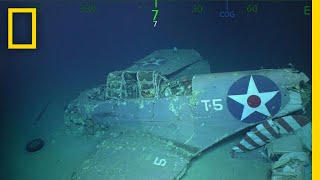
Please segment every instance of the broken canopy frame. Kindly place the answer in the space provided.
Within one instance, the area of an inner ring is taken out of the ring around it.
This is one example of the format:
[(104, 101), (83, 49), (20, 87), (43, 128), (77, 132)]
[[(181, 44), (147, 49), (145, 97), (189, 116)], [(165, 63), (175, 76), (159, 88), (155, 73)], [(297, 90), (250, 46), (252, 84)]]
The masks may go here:
[[(65, 124), (67, 127), (67, 133), (76, 135), (87, 134), (91, 134), (101, 129), (93, 121), (89, 115), (92, 110), (100, 103), (112, 99), (117, 100), (116, 103), (119, 103), (119, 99), (132, 99), (139, 96), (138, 85), (136, 84), (137, 76), (137, 72), (144, 72), (145, 75), (151, 74), (146, 72), (154, 73), (159, 72), (161, 73), (171, 80), (169, 84), (164, 85), (166, 86), (161, 86), (160, 93), (162, 97), (166, 97), (174, 95), (185, 95), (191, 93), (191, 78), (196, 74), (210, 73), (210, 66), (206, 60), (203, 60), (199, 53), (193, 50), (187, 49), (180, 49), (175, 48), (171, 49), (167, 49), (155, 51), (137, 62), (132, 66), (125, 70), (112, 73), (108, 76), (109, 83), (98, 86), (98, 87), (87, 90), (81, 93), (79, 97), (66, 106), (65, 111)], [(144, 88), (146, 95), (153, 95), (154, 88), (150, 87), (151, 88)], [(103, 115), (113, 115), (107, 112)], [(123, 83), (127, 83), (125, 87), (123, 87)], [(178, 81), (171, 81), (173, 80), (180, 80)], [(151, 83), (150, 86), (155, 85)], [(136, 98), (138, 101), (140, 98)]]
[[(250, 71), (227, 73), (218, 73), (203, 75), (196, 75), (192, 81), (192, 95), (152, 98), (148, 98), (117, 100), (112, 99), (93, 103), (91, 99), (83, 95), (80, 104), (78, 104), (79, 111), (82, 115), (92, 119), (95, 123), (109, 126), (109, 132), (117, 128), (121, 129), (128, 132), (116, 139), (110, 139), (111, 146), (103, 148), (93, 155), (93, 161), (86, 162), (79, 168), (77, 177), (87, 177), (84, 179), (102, 179), (106, 176), (117, 178), (130, 177), (134, 176), (140, 179), (150, 179), (162, 176), (168, 179), (180, 178), (184, 173), (187, 165), (192, 158), (205, 149), (231, 135), (245, 128), (254, 124), (241, 122), (233, 116), (227, 106), (226, 101), (228, 91), (232, 84), (242, 77), (254, 74), (267, 77), (276, 83), (279, 87), (281, 91), (282, 101), (281, 110), (273, 117), (280, 117), (303, 108), (299, 93), (290, 90), (291, 88), (299, 85), (301, 80), (306, 82), (307, 78), (304, 74), (281, 69), (276, 70), (268, 70)], [(213, 99), (220, 99), (222, 109), (206, 108), (203, 100), (208, 100), (212, 103)], [(188, 156), (175, 152), (174, 149), (189, 154)], [(137, 151), (143, 147), (152, 148), (145, 151)], [(142, 173), (148, 166), (151, 173)], [(113, 162), (118, 162), (115, 166), (109, 164), (111, 158)], [(158, 140), (151, 142), (148, 138), (154, 138)], [(134, 156), (126, 157), (125, 154), (135, 154)], [(103, 176), (95, 175), (98, 170)], [(87, 104), (91, 104), (90, 108), (86, 107)], [(127, 158), (128, 159), (124, 160), (119, 156)], [(169, 148), (172, 144), (175, 148)], [(103, 168), (106, 172), (100, 172)], [(140, 142), (135, 145), (134, 142)], [(114, 156), (116, 152), (118, 156)], [(138, 161), (140, 165), (136, 164)]]
[[(80, 96), (69, 104), (65, 111), (65, 123), (69, 131), (78, 134), (88, 133), (87, 129), (93, 127), (93, 133), (95, 127), (107, 127), (110, 134), (121, 134), (116, 136), (107, 136), (107, 142), (99, 144), (99, 149), (93, 156), (82, 164), (74, 175), (74, 179), (104, 179), (108, 177), (115, 179), (134, 177), (138, 179), (158, 179), (162, 177), (166, 179), (178, 179), (183, 175), (190, 160), (205, 149), (231, 135), (257, 123), (258, 122), (246, 123), (241, 121), (231, 113), (234, 109), (230, 108), (227, 104), (230, 88), (244, 77), (263, 77), (273, 82), (278, 86), (281, 93), (281, 108), (272, 118), (280, 117), (304, 108), (300, 94), (292, 89), (299, 86), (301, 81), (306, 83), (309, 79), (302, 73), (298, 73), (290, 69), (277, 69), (207, 74), (211, 72), (207, 62), (194, 50), (167, 49), (154, 52), (139, 61), (134, 65), (123, 71), (119, 71), (110, 76), (109, 82), (96, 88), (84, 91)], [(141, 85), (145, 82), (146, 88)], [(258, 119), (261, 121), (269, 119)], [(115, 132), (119, 128), (119, 133)]]
[(107, 92), (106, 97), (112, 99), (116, 99), (123, 100), (127, 99), (150, 98), (155, 98), (159, 97), (160, 91), (160, 86), (163, 81), (167, 81), (167, 79), (159, 73), (155, 71), (117, 71), (109, 74), (107, 78), (106, 91)]

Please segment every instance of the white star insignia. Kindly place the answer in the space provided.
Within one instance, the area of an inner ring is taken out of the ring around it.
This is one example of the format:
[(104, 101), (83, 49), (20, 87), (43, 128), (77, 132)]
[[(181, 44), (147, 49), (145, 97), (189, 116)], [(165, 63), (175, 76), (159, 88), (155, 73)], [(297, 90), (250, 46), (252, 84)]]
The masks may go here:
[(167, 60), (165, 59), (157, 59), (153, 57), (147, 60), (145, 60), (139, 63), (141, 63), (141, 66), (145, 66), (154, 65), (159, 66), (161, 62)]
[(257, 88), (253, 78), (251, 75), (246, 95), (245, 94), (239, 95), (229, 95), (228, 97), (241, 104), (244, 106), (243, 111), (241, 117), (241, 121), (243, 120), (250, 115), (255, 112), (258, 112), (263, 114), (267, 116), (271, 116), (271, 115), (267, 107), (266, 108), (266, 103), (270, 101), (279, 91), (266, 92), (260, 93)]

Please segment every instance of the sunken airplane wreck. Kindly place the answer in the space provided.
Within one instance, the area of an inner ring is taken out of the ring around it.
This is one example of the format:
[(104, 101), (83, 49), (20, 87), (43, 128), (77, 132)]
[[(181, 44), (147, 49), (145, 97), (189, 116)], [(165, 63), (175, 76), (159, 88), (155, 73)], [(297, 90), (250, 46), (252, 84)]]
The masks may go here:
[[(282, 128), (276, 126), (278, 120), (273, 122), (273, 119), (278, 119), (290, 115), (302, 113), (310, 98), (310, 89), (307, 84), (309, 80), (305, 74), (291, 69), (269, 69), (250, 71), (215, 73), (211, 73), (209, 64), (194, 50), (172, 48), (155, 51), (137, 62), (132, 66), (124, 70), (112, 72), (108, 75), (106, 83), (83, 92), (65, 108), (65, 124), (69, 133), (79, 135), (103, 135), (104, 139), (98, 146), (98, 150), (88, 160), (84, 161), (73, 175), (72, 179), (98, 180), (103, 179), (178, 179), (183, 176), (191, 159), (209, 147), (240, 131), (247, 130), (251, 127), (260, 130), (260, 134), (255, 135), (254, 131), (250, 131), (238, 145), (233, 148), (233, 152), (241, 152), (254, 149), (256, 145), (262, 146), (272, 140), (271, 135), (284, 134), (277, 131)], [(311, 122), (298, 116), (290, 120), (302, 119), (303, 123), (296, 121), (300, 126), (293, 126), (291, 121), (286, 124), (298, 129)], [(263, 123), (265, 129), (259, 127), (259, 123)], [(258, 140), (262, 133), (266, 136), (262, 139)], [(271, 130), (276, 131), (270, 135)]]

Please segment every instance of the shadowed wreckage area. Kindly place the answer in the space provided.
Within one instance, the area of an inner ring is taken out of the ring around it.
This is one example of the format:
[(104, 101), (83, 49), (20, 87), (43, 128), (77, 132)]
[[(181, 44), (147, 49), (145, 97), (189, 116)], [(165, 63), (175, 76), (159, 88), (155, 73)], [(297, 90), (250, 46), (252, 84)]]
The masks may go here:
[[(244, 138), (230, 150), (232, 158), (264, 158), (271, 162), (271, 179), (288, 178), (310, 178), (311, 130), (311, 120), (303, 115), (306, 106), (310, 100), (311, 87), (308, 83), (309, 79), (304, 73), (291, 69), (264, 69), (253, 71), (248, 71), (217, 73), (211, 73), (208, 61), (203, 59), (195, 50), (173, 48), (155, 51), (143, 58), (127, 69), (110, 73), (107, 77), (106, 83), (94, 88), (84, 91), (65, 108), (65, 124), (69, 134), (80, 136), (88, 136), (95, 135), (104, 136), (104, 140), (98, 145), (98, 150), (82, 163), (76, 172), (72, 175), (72, 179), (98, 180), (106, 178), (113, 179), (125, 179), (129, 177), (135, 177), (139, 179), (180, 179), (186, 173), (190, 161), (206, 150), (219, 143), (228, 141), (232, 136), (240, 135)], [(246, 104), (241, 104), (243, 95), (252, 92), (256, 92), (245, 98)], [(251, 110), (252, 112), (244, 116), (244, 110)], [(235, 88), (237, 94), (232, 94)], [(241, 86), (244, 81), (245, 87)]]

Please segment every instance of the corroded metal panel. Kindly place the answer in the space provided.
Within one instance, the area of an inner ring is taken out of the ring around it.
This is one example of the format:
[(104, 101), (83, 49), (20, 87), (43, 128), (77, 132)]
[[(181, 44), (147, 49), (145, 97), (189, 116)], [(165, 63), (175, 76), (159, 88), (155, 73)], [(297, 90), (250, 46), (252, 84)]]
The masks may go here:
[(83, 162), (73, 175), (71, 179), (76, 180), (103, 180), (108, 179), (112, 180), (127, 179), (145, 180), (160, 179), (179, 179), (184, 174), (188, 164), (190, 161), (197, 153), (193, 150), (178, 146), (171, 142), (150, 136), (141, 132), (113, 128), (115, 129), (110, 130), (110, 135), (105, 137), (105, 140), (97, 146), (98, 150), (90, 158)]
[(184, 49), (163, 49), (165, 50), (161, 50), (155, 51), (142, 59), (138, 61), (132, 66), (126, 69), (126, 70), (131, 71), (151, 71), (155, 70), (159, 72), (163, 75), (168, 75), (184, 67), (202, 59), (199, 53), (194, 50)]

